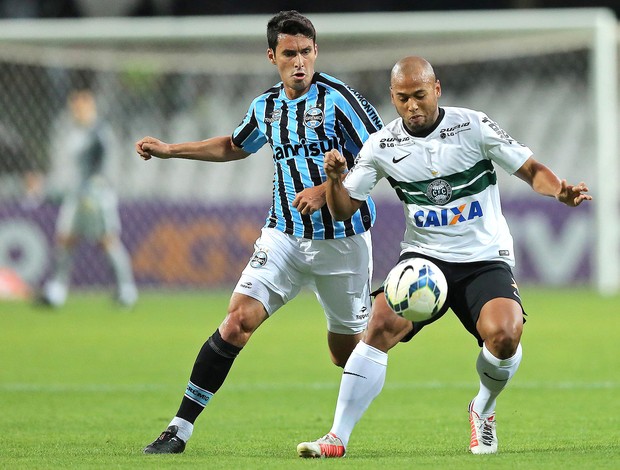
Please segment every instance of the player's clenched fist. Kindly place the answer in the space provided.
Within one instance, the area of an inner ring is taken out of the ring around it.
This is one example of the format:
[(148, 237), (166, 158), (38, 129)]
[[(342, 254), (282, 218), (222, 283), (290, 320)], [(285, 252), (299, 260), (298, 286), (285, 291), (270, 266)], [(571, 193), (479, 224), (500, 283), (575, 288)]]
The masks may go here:
[(170, 157), (169, 144), (152, 137), (147, 136), (136, 142), (135, 148), (139, 156), (144, 160), (148, 160), (153, 157), (161, 158), (165, 159)]
[(346, 170), (347, 166), (345, 158), (340, 154), (338, 150), (334, 149), (325, 153), (324, 158), (324, 169), (328, 178), (335, 180), (339, 180), (342, 174)]

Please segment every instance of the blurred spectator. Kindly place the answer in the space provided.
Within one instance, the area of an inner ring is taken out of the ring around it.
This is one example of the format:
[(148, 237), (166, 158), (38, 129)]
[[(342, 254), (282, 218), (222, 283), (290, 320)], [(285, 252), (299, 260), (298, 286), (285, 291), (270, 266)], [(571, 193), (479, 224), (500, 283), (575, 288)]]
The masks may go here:
[(66, 146), (63, 150), (72, 160), (70, 165), (77, 170), (74, 181), (64, 188), (65, 195), (57, 221), (56, 234), (56, 243), (53, 260), (53, 271), (51, 279), (45, 284), (39, 301), (50, 306), (61, 306), (66, 300), (69, 288), (73, 252), (78, 241), (83, 238), (98, 242), (105, 252), (114, 271), (117, 284), (116, 299), (121, 305), (130, 306), (137, 301), (137, 293), (129, 255), (120, 238), (121, 228), (117, 197), (105, 175), (105, 170), (109, 144), (112, 140), (108, 126), (98, 117), (95, 97), (89, 89), (79, 89), (71, 92), (68, 98), (68, 106), (72, 120), (70, 127), (62, 130), (66, 137)]

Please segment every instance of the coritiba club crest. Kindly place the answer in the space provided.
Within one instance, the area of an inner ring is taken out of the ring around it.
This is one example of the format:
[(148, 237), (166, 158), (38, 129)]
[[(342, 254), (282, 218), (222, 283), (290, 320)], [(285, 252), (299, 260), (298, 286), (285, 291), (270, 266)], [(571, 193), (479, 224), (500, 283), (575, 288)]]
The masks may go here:
[(426, 191), (426, 195), (431, 202), (438, 205), (443, 205), (449, 202), (451, 198), (452, 194), (452, 189), (449, 183), (442, 179), (437, 179), (430, 182), (427, 187)]

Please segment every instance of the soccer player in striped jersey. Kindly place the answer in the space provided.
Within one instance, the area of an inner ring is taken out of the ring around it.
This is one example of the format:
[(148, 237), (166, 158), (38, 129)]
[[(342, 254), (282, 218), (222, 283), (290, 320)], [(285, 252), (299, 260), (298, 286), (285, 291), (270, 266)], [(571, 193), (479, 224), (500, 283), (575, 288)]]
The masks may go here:
[(571, 208), (591, 199), (586, 184), (570, 185), (560, 179), (548, 168), (534, 159), (531, 150), (513, 139), (482, 112), (462, 108), (437, 106), (442, 90), (431, 65), (421, 57), (406, 57), (394, 66), (391, 76), (391, 99), (400, 117), (388, 124), (365, 143), (353, 169), (342, 181), (341, 174), (349, 167), (336, 148), (325, 155), (325, 169), (328, 176), (327, 204), (335, 219), (345, 219), (358, 208), (381, 178), (387, 179), (404, 205), (406, 217), (406, 230), (400, 258), (423, 257), (432, 260), (442, 269), (448, 281), (448, 300), (437, 316), (427, 322), (413, 323), (395, 314), (388, 305), (381, 288), (377, 291), (365, 337), (356, 347), (344, 368), (333, 424), (329, 433), (317, 441), (300, 443), (297, 448), (300, 457), (343, 457), (354, 426), (383, 387), (386, 374), (388, 351), (400, 342), (408, 341), (426, 325), (435, 321), (451, 308), (464, 326), (477, 340), (481, 350), (476, 363), (479, 379), (479, 391), (469, 405), (470, 451), (475, 454), (496, 453), (498, 448), (495, 419), (496, 399), (518, 369), (522, 355), (520, 342), (524, 321), (524, 314), (517, 286), (511, 270), (514, 265), (513, 241), (501, 210), (495, 164), (525, 181), (539, 194), (554, 197)]
[(168, 144), (147, 136), (135, 144), (141, 158), (181, 158), (217, 162), (244, 159), (267, 143), (272, 147), (274, 169), (272, 205), (252, 256), (234, 289), (225, 319), (199, 351), (179, 410), (160, 437), (144, 449), (144, 453), (181, 453), (192, 433), (195, 420), (223, 383), (236, 357), (258, 327), (305, 286), (314, 290), (324, 310), (327, 322), (328, 344), (332, 361), (342, 368), (360, 338), (370, 313), (370, 278), (372, 271), (371, 241), (369, 231), (375, 219), (375, 205), (368, 196), (351, 216), (339, 221), (333, 219), (325, 204), (325, 179), (323, 156), (328, 150), (337, 149), (351, 167), (363, 144), (371, 134), (382, 127), (382, 121), (373, 106), (357, 92), (339, 80), (313, 69), (318, 52), (314, 27), (308, 19), (294, 10), (275, 15), (267, 25), (268, 58), (277, 68), (282, 81), (254, 99), (244, 119), (231, 136), (216, 137), (197, 142)]

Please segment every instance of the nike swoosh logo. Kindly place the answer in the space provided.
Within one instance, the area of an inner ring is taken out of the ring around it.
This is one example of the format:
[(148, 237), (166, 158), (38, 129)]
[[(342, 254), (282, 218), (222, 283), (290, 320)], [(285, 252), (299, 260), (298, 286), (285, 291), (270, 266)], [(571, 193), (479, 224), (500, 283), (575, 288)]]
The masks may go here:
[(408, 153), (407, 154), (397, 159), (396, 157), (393, 157), (392, 161), (393, 163), (397, 163), (401, 161), (410, 155), (412, 154)]
[(499, 382), (505, 382), (508, 380), (504, 379), (497, 379), (493, 377), (492, 377), (485, 372), (484, 371), (484, 375), (492, 380)]
[(349, 371), (345, 371), (344, 370), (343, 375), (351, 375), (366, 379), (366, 377), (355, 373), (347, 372)]

